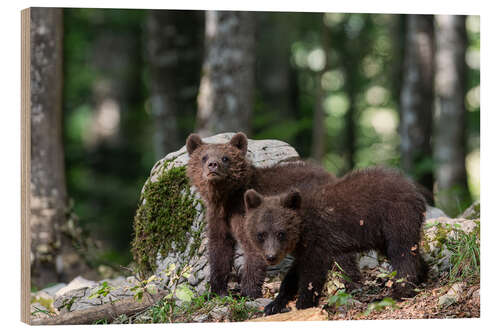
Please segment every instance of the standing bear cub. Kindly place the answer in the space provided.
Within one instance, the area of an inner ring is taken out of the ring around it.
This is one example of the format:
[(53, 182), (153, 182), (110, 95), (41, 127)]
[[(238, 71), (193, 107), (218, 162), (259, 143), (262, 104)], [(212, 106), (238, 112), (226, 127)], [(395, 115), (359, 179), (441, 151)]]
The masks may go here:
[(295, 261), (282, 282), (277, 298), (264, 309), (267, 315), (280, 312), (298, 292), (297, 308), (301, 309), (316, 306), (329, 271), (333, 266), (335, 259), (339, 254), (374, 249), (379, 250), (387, 256), (397, 273), (396, 278), (404, 278), (404, 282), (394, 286), (393, 296), (397, 298), (412, 296), (415, 285), (424, 279), (425, 265), (419, 254), (420, 233), (426, 208), (425, 200), (413, 184), (398, 172), (382, 168), (371, 168), (360, 171), (354, 171), (334, 183), (302, 190), (292, 190), (285, 194), (264, 197), (255, 190), (248, 190), (245, 194), (246, 217), (245, 225), (248, 235), (258, 252), (269, 265), (277, 264), (287, 253), (293, 253)]
[[(204, 143), (198, 135), (192, 134), (187, 138), (186, 147), (190, 157), (187, 169), (187, 174), (191, 182), (197, 189), (205, 203), (207, 223), (208, 247), (210, 270), (210, 286), (212, 291), (220, 295), (225, 295), (234, 255), (235, 240), (239, 242), (244, 252), (245, 261), (240, 281), (242, 295), (257, 298), (262, 296), (262, 284), (265, 277), (267, 264), (257, 252), (248, 238), (244, 228), (244, 216), (245, 212), (244, 195), (246, 190), (253, 188), (265, 195), (277, 194), (288, 190), (293, 187), (301, 189), (311, 186), (317, 186), (333, 182), (337, 179), (319, 167), (300, 161), (281, 163), (271, 167), (259, 168), (254, 167), (246, 157), (248, 143), (247, 138), (243, 133), (237, 133), (226, 144), (212, 144)], [(354, 254), (350, 254), (337, 259), (342, 262), (345, 260), (348, 264), (354, 262)]]

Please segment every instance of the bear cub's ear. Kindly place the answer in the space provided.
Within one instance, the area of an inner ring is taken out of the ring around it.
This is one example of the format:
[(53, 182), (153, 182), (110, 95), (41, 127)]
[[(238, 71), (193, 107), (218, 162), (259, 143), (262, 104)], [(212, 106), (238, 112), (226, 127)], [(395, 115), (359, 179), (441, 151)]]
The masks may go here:
[(248, 145), (248, 141), (246, 136), (244, 133), (240, 132), (238, 132), (232, 137), (229, 143), (231, 145), (235, 147), (241, 151), (243, 153), (241, 154), (246, 154)]
[(256, 208), (262, 203), (262, 197), (259, 193), (252, 189), (250, 189), (245, 192), (244, 196), (245, 206), (247, 211), (251, 209)]
[(292, 209), (296, 210), (300, 208), (301, 204), (301, 195), (298, 189), (292, 189), (290, 192), (285, 195), (282, 199), (282, 205), (286, 208)]
[(189, 156), (190, 155), (199, 147), (204, 144), (201, 139), (199, 135), (195, 134), (190, 134), (187, 139), (186, 142), (186, 148), (188, 152)]

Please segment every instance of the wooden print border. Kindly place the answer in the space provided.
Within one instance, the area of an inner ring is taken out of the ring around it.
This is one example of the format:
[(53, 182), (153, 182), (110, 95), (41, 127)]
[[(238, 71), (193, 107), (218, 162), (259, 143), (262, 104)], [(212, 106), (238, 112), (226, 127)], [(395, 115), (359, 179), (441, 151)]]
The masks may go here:
[(30, 325), (30, 228), (29, 223), (30, 213), (29, 209), (30, 205), (30, 141), (30, 82), (30, 20), (31, 14), (30, 7), (21, 11), (21, 321)]

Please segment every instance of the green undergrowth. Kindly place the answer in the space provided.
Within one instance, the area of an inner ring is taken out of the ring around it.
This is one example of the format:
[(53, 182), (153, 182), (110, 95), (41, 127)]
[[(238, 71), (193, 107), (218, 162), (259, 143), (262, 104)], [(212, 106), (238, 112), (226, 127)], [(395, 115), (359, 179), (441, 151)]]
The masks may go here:
[(479, 282), (480, 276), (480, 224), (478, 219), (476, 222), (477, 225), (472, 232), (466, 233), (461, 230), (457, 231), (456, 237), (450, 238), (447, 242), (447, 246), (451, 253), (450, 261), (451, 267), (449, 274), (450, 282), (461, 281), (472, 283)]
[[(137, 318), (133, 323), (182, 323), (193, 322), (196, 317), (205, 317), (204, 321), (212, 321), (216, 320), (236, 322), (250, 319), (258, 310), (246, 304), (248, 300), (244, 297), (230, 296), (232, 295), (222, 297), (208, 292), (206, 292), (193, 298), (188, 302), (184, 302), (177, 304), (171, 300), (167, 299), (162, 300), (150, 308), (147, 313)], [(214, 319), (214, 313), (221, 313), (220, 317)]]
[(190, 185), (185, 166), (168, 168), (165, 164), (156, 182), (148, 181), (140, 198), (140, 202), (134, 220), (134, 238), (132, 242), (132, 252), (139, 272), (145, 274), (156, 269), (156, 257), (159, 252), (163, 257), (172, 250), (183, 253), (187, 247), (189, 238), (187, 234), (191, 232), (194, 242), (190, 250), (192, 256), (201, 242), (201, 236), (202, 228), (193, 234), (192, 225), (198, 215), (197, 207), (200, 202), (190, 191)]

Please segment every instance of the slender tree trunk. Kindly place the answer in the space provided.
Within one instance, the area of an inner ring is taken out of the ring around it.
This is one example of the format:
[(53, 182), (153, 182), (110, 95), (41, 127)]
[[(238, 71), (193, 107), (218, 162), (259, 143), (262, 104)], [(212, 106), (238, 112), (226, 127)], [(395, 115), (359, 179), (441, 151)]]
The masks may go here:
[(198, 87), (201, 66), (202, 40), (198, 37), (202, 27), (201, 11), (150, 10), (147, 20), (147, 50), (146, 54), (148, 62), (151, 82), (151, 105), (155, 128), (154, 135), (155, 150), (157, 159), (161, 158), (166, 154), (182, 146), (187, 135), (182, 127), (182, 119), (189, 115), (196, 116), (196, 94)]
[(250, 123), (253, 106), (255, 47), (255, 30), (254, 13), (250, 12), (215, 11), (207, 11), (205, 27), (205, 56), (203, 71), (198, 98), (198, 109), (197, 122), (198, 132), (203, 136), (228, 131), (242, 131), (248, 134), (251, 128)]
[(41, 287), (49, 283), (58, 281), (61, 277), (63, 267), (61, 256), (61, 249), (62, 245), (61, 228), (65, 221), (65, 214), (67, 195), (66, 191), (62, 137), (62, 40), (63, 34), (62, 9), (44, 8), (31, 8), (31, 69), (30, 73), (31, 89), (31, 189), (30, 197), (31, 209), (31, 274), (32, 284)]
[(448, 214), (455, 215), (461, 211), (470, 201), (465, 164), (465, 107), (464, 103), (465, 87), (465, 61), (466, 39), (465, 16), (438, 15), (436, 19), (436, 85), (437, 100), (436, 121), (434, 133), (435, 137), (434, 156), (437, 166), (436, 172), (437, 188), (437, 202)]
[(434, 75), (434, 17), (430, 15), (408, 15), (407, 19), (404, 64), (404, 70), (400, 100), (400, 111), (401, 165), (404, 171), (413, 176), (421, 184), (432, 191), (434, 181), (431, 160), (432, 156), (431, 139), (434, 98), (434, 85), (433, 81)]

